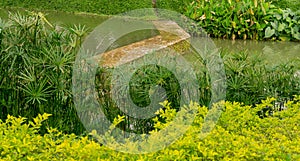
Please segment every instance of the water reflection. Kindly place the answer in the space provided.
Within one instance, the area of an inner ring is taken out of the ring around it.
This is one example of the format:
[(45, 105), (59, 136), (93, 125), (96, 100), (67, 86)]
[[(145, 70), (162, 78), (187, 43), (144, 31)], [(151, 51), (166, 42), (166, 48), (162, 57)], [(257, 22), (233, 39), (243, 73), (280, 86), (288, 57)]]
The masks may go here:
[(248, 53), (253, 54), (260, 54), (270, 62), (273, 63), (281, 63), (293, 60), (300, 59), (300, 43), (298, 42), (281, 42), (263, 41), (241, 40), (234, 40), (236, 41), (229, 40), (217, 39), (213, 39), (213, 40), (217, 47), (223, 49), (227, 50), (231, 52), (237, 52), (246, 50)]

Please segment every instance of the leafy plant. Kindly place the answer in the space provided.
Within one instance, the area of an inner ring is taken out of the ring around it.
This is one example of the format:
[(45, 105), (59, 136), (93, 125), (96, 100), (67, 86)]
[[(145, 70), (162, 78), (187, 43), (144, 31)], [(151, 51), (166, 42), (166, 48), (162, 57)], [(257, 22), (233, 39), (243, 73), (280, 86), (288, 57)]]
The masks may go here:
[(0, 118), (3, 119), (9, 114), (15, 116), (22, 115), (30, 120), (39, 113), (47, 112), (52, 114), (59, 119), (50, 118), (46, 123), (50, 126), (54, 126), (66, 132), (71, 132), (82, 133), (84, 129), (78, 119), (72, 102), (71, 87), (71, 76), (73, 63), (75, 59), (75, 54), (80, 44), (86, 30), (81, 26), (76, 26), (70, 29), (62, 29), (58, 32), (55, 28), (45, 17), (42, 13), (27, 12), (27, 15), (15, 14), (10, 14), (8, 21), (1, 20), (1, 30), (0, 59), (1, 63), (0, 68), (0, 81), (1, 91), (0, 95), (1, 105), (0, 103), (1, 113)]
[[(272, 3), (282, 9), (286, 9), (289, 8), (294, 11), (296, 11), (300, 9), (299, 6), (300, 6), (300, 2), (297, 0), (272, 0), (272, 2)], [(267, 0), (270, 1), (271, 1), (271, 0)]]
[(197, 1), (193, 1), (187, 8), (185, 15), (197, 21), (202, 28), (212, 37), (222, 38), (239, 39), (263, 39), (264, 35), (263, 32), (266, 27), (268, 22), (272, 17), (273, 14), (276, 9), (272, 4), (263, 0), (245, 0), (241, 1), (235, 0), (208, 0), (210, 1), (202, 0)]
[(292, 61), (285, 64), (280, 64), (275, 66), (268, 64), (265, 60), (260, 57), (250, 56), (250, 54), (246, 52), (240, 52), (242, 53), (228, 54), (224, 55), (224, 61), (227, 80), (227, 91), (226, 100), (231, 101), (243, 102), (248, 105), (258, 103), (261, 99), (265, 99), (270, 96), (275, 97), (284, 102), (292, 98), (293, 95), (298, 94), (299, 90), (299, 79), (293, 75), (300, 69), (299, 61)]
[[(219, 108), (223, 111), (218, 120), (215, 127), (206, 135), (202, 133), (205, 119), (209, 111), (207, 107), (193, 103), (189, 104), (189, 108), (197, 108), (197, 114), (192, 125), (191, 125), (186, 133), (171, 145), (159, 151), (150, 153), (140, 154), (135, 154), (118, 152), (97, 143), (93, 139), (72, 134), (64, 134), (59, 130), (51, 128), (47, 129), (47, 133), (43, 135), (39, 134), (43, 122), (45, 123), (50, 115), (46, 114), (39, 115), (27, 124), (24, 117), (15, 117), (8, 115), (5, 121), (0, 120), (0, 160), (188, 160), (232, 160), (236, 159), (241, 160), (296, 160), (300, 159), (299, 146), (299, 139), (300, 131), (298, 127), (300, 119), (299, 105), (300, 97), (296, 96), (285, 104), (286, 109), (281, 111), (275, 110), (273, 114), (261, 119), (257, 112), (268, 106), (273, 106), (275, 99), (271, 98), (264, 100), (254, 106), (246, 106), (241, 103), (222, 101), (212, 107), (212, 109)], [(164, 123), (158, 119), (154, 119), (156, 129), (150, 133), (150, 137), (163, 141), (168, 138), (158, 138), (155, 132), (169, 126), (176, 115), (176, 111), (170, 108), (170, 103), (166, 101), (160, 104), (167, 110), (159, 110), (157, 113), (159, 117), (165, 118)], [(124, 119), (124, 117), (118, 117), (114, 120), (110, 129), (107, 133), (109, 137), (111, 133)], [(123, 143), (113, 142), (113, 138), (111, 135), (112, 143), (110, 146), (124, 146)], [(155, 145), (150, 142), (146, 142), (146, 150)], [(174, 135), (177, 131), (170, 131), (168, 135)], [(128, 148), (139, 145), (132, 143)], [(95, 131), (90, 134), (95, 136)]]
[(282, 10), (284, 9), (280, 9), (274, 14), (273, 19), (268, 26), (265, 31), (265, 38), (286, 41), (292, 40), (293, 41), (299, 41), (300, 39), (300, 28), (299, 30), (300, 22), (300, 13), (296, 12), (291, 11), (293, 10), (288, 9)]

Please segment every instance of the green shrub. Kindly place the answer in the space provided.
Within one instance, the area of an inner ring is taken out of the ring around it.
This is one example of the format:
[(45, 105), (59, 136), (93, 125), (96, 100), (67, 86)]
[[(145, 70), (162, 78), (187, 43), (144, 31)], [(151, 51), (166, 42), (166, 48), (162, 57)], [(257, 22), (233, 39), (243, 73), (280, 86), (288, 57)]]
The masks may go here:
[(262, 0), (244, 0), (240, 1), (236, 0), (199, 0), (191, 3), (187, 9), (185, 15), (197, 21), (201, 27), (203, 27), (208, 34), (212, 37), (222, 38), (241, 39), (264, 39), (264, 32), (263, 32), (267, 25), (267, 21), (271, 20), (273, 14), (275, 10), (274, 6), (269, 3)]
[(286, 9), (289, 8), (293, 10), (294, 11), (296, 11), (300, 9), (300, 2), (299, 0), (267, 0), (271, 2), (272, 1), (272, 3), (282, 9)]
[(287, 40), (298, 41), (300, 40), (299, 19), (299, 13), (291, 11), (290, 9), (283, 10), (264, 0), (245, 0), (241, 1), (237, 0), (208, 0), (210, 1), (202, 0), (191, 2), (185, 14), (189, 17), (197, 21), (200, 27), (203, 27), (208, 34), (213, 37), (221, 38), (242, 39), (248, 39), (261, 40), (265, 39), (280, 40)]
[(285, 41), (294, 40), (300, 40), (300, 27), (299, 29), (300, 23), (300, 12), (293, 12), (292, 10), (288, 9), (284, 10), (280, 9), (274, 14), (273, 19), (269, 24), (265, 31), (265, 38), (280, 40)]
[(17, 118), (8, 115), (8, 116), (5, 122), (0, 121), (0, 127), (1, 131), (0, 136), (1, 141), (0, 142), (0, 159), (3, 160), (64, 160), (68, 159), (79, 160), (94, 160), (100, 155), (95, 156), (100, 148), (99, 144), (91, 141), (86, 137), (78, 139), (76, 135), (72, 134), (68, 135), (64, 135), (59, 131), (55, 129), (48, 129), (48, 133), (44, 135), (37, 134), (40, 132), (41, 124), (44, 121), (48, 118), (49, 114), (42, 114), (44, 115), (39, 115), (31, 122), (25, 124), (26, 119), (22, 117)]
[[(38, 134), (41, 123), (50, 115), (46, 114), (40, 115), (28, 124), (24, 123), (25, 118), (8, 116), (6, 122), (0, 121), (0, 159), (3, 160), (299, 160), (300, 158), (300, 141), (299, 137), (300, 133), (299, 125), (300, 119), (300, 97), (296, 96), (293, 100), (286, 103), (286, 110), (281, 111), (275, 110), (273, 114), (269, 115), (262, 119), (256, 113), (266, 107), (273, 107), (275, 99), (270, 98), (252, 107), (243, 105), (235, 102), (221, 102), (213, 108), (221, 107), (222, 113), (215, 127), (207, 135), (201, 132), (208, 109), (193, 103), (190, 104), (190, 107), (199, 109), (194, 122), (186, 133), (170, 146), (160, 151), (146, 154), (131, 154), (118, 152), (96, 143), (96, 142), (85, 137), (78, 137), (72, 134), (65, 135), (55, 129), (48, 129), (48, 133), (44, 135)], [(166, 127), (175, 116), (168, 103), (163, 103), (167, 110), (159, 112), (160, 116), (165, 116), (168, 122), (161, 122), (155, 119), (156, 130)], [(155, 136), (155, 132), (149, 135)], [(129, 148), (136, 145), (132, 144)]]

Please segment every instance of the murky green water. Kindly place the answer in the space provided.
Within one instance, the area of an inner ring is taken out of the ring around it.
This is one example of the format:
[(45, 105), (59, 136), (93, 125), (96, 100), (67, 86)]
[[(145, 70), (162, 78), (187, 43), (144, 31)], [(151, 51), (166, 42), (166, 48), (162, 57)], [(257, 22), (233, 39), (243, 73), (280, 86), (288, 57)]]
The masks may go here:
[[(70, 13), (55, 11), (42, 11), (42, 12), (50, 23), (63, 27), (70, 27), (74, 25), (83, 25), (87, 27), (88, 31), (91, 31), (96, 27), (106, 20), (110, 18), (109, 16), (103, 15), (86, 14), (80, 13)], [(154, 30), (148, 29), (150, 30), (142, 30), (136, 31), (126, 35), (115, 41), (110, 48), (110, 50), (119, 47), (143, 40), (144, 39), (152, 37), (159, 34), (158, 30)], [(26, 14), (27, 11), (23, 9), (1, 9), (0, 7), (0, 18), (4, 19), (8, 19), (9, 15), (9, 13), (16, 13), (18, 12), (22, 14)], [(127, 26), (127, 27), (132, 25), (130, 21), (117, 21), (123, 23), (121, 24), (116, 24), (116, 26)], [(39, 11), (33, 11), (36, 12), (41, 12)]]
[[(276, 62), (277, 63), (286, 62), (291, 60), (300, 59), (300, 42), (274, 42), (266, 41), (236, 40), (234, 41), (230, 40), (216, 39), (212, 39), (218, 48), (223, 49), (234, 52), (245, 51), (245, 50), (250, 54), (260, 54), (265, 58), (272, 63)], [(80, 24), (85, 25), (91, 30), (109, 18), (108, 16), (104, 16), (94, 15), (68, 13), (52, 11), (44, 11), (49, 21), (55, 24), (62, 26), (70, 26), (74, 24)], [(0, 9), (0, 17), (6, 19), (8, 16), (8, 12), (25, 12), (25, 10), (19, 9)], [(155, 32), (151, 31), (150, 36), (157, 33)], [(136, 33), (140, 36), (146, 33)], [(134, 35), (130, 37), (132, 39), (138, 36)], [(149, 35), (144, 36), (149, 38)], [(128, 44), (127, 40), (125, 43)], [(138, 40), (133, 40), (134, 42)]]
[[(56, 11), (41, 11), (41, 12), (45, 14), (47, 19), (54, 24), (61, 26), (71, 26), (75, 24), (78, 25), (78, 24), (85, 25), (91, 29), (94, 28), (110, 17), (108, 16), (103, 16), (88, 14), (84, 14), (76, 13), (78, 14), (72, 13), (68, 13)], [(23, 9), (1, 9), (0, 7), (0, 17), (4, 19), (7, 19), (9, 14), (9, 12), (14, 13), (18, 12), (21, 13), (26, 13), (27, 11)], [(39, 12), (40, 11), (35, 11), (35, 12)]]
[(232, 52), (234, 52), (247, 51), (250, 55), (253, 54), (257, 55), (258, 54), (267, 59), (271, 64), (278, 63), (282, 63), (293, 60), (300, 59), (300, 43), (298, 42), (281, 42), (263, 41), (239, 40), (231, 41), (233, 40), (214, 39), (214, 42), (218, 48)]

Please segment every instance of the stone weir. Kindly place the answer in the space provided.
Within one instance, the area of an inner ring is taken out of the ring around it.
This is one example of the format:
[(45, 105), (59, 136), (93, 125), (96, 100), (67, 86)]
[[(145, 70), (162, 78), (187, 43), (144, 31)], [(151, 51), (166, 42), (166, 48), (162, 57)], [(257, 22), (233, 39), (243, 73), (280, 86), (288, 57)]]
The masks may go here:
[(142, 57), (147, 54), (164, 49), (169, 48), (167, 47), (173, 48), (177, 51), (182, 52), (187, 47), (189, 47), (188, 39), (190, 38), (190, 35), (186, 32), (176, 23), (172, 21), (153, 21), (154, 25), (159, 32), (158, 35), (141, 41), (132, 43), (128, 45), (121, 47), (115, 49), (96, 56), (95, 55), (95, 59), (99, 61), (99, 65), (103, 67), (107, 67), (111, 68), (120, 65), (130, 62)]

